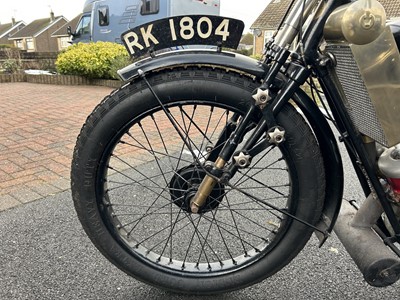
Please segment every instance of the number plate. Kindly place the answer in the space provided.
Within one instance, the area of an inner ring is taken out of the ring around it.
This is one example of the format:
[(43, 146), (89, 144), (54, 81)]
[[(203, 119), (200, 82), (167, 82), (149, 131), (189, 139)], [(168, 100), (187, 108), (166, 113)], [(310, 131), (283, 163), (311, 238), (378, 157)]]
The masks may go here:
[(149, 52), (149, 50), (155, 51), (168, 48), (185, 45), (220, 45), (223, 47), (235, 49), (238, 47), (244, 27), (244, 22), (235, 19), (216, 16), (192, 15), (188, 16), (179, 16), (162, 19), (142, 25), (125, 32), (120, 36), (131, 57), (139, 57)]

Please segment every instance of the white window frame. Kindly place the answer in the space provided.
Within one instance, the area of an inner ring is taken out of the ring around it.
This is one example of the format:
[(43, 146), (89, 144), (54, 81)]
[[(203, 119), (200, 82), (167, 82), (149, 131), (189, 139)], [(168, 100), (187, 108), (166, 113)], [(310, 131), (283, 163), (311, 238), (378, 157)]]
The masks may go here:
[(68, 43), (71, 41), (70, 37), (60, 37), (60, 47), (61, 49), (65, 49), (69, 47), (72, 44)]
[(34, 39), (32, 38), (27, 38), (26, 41), (26, 50), (35, 50)]

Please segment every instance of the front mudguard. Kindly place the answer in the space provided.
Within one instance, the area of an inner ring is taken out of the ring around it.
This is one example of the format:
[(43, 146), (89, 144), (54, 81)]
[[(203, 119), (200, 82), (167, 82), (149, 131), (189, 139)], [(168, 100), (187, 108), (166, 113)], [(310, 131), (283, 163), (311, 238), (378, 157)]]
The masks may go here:
[[(336, 221), (340, 209), (343, 192), (343, 167), (341, 157), (335, 137), (327, 121), (319, 109), (303, 90), (298, 90), (292, 98), (302, 112), (305, 117), (312, 128), (319, 144), (324, 161), (326, 184), (325, 200), (323, 212), (319, 226), (320, 229), (327, 232), (331, 232)], [(235, 72), (244, 76), (248, 76), (259, 81), (264, 77), (269, 67), (261, 62), (239, 54), (228, 52), (221, 52), (206, 50), (184, 50), (178, 51), (168, 52), (152, 58), (144, 59), (129, 66), (117, 72), (123, 80), (130, 81), (139, 76), (139, 69), (145, 74), (152, 72), (157, 72), (168, 69), (193, 66), (200, 67), (208, 67), (222, 69), (228, 72)]]
[(154, 71), (160, 71), (164, 69), (169, 69), (184, 66), (196, 66), (200, 67), (205, 66), (209, 66), (221, 68), (228, 71), (230, 70), (251, 76), (261, 78), (268, 69), (267, 66), (256, 60), (250, 58), (246, 56), (230, 52), (220, 52), (209, 50), (182, 50), (178, 51), (173, 51), (164, 53), (153, 58), (147, 58), (128, 66), (118, 71), (119, 76), (125, 81), (128, 81), (139, 75), (137, 74), (139, 69), (146, 73)]
[[(312, 128), (317, 139), (323, 158), (325, 170), (326, 185), (325, 190), (325, 201), (323, 211), (320, 222), (318, 226), (320, 229), (329, 233), (332, 231), (340, 211), (343, 194), (344, 184), (344, 179), (342, 159), (340, 153), (335, 137), (325, 117), (317, 106), (304, 91), (300, 90), (294, 94), (293, 99), (304, 115)], [(323, 237), (317, 234), (322, 244), (327, 236)]]

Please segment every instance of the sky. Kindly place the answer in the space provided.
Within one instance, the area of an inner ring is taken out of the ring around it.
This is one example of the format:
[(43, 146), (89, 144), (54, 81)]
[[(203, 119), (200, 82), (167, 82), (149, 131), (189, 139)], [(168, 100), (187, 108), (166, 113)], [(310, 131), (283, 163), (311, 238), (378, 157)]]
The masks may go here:
[[(55, 15), (62, 15), (70, 20), (81, 12), (85, 1), (83, 0), (6, 0), (2, 0), (0, 6), (0, 23), (2, 24), (11, 22), (11, 18), (14, 17), (18, 20), (22, 20), (28, 23), (36, 19), (44, 18), (48, 17), (51, 9), (54, 11)], [(251, 25), (266, 7), (271, 0), (221, 0), (221, 15), (223, 16), (236, 18), (244, 21), (246, 26), (245, 32), (249, 31)]]

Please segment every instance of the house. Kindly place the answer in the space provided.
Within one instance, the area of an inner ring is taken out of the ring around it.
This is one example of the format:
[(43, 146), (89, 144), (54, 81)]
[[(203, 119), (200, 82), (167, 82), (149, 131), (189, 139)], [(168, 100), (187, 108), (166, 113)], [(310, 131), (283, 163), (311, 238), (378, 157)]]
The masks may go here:
[(20, 21), (16, 22), (14, 18), (12, 18), (12, 22), (10, 23), (4, 24), (0, 24), (0, 45), (9, 44), (13, 44), (13, 43), (9, 41), (9, 37), (16, 33), (26, 26), (26, 22)]
[(71, 37), (67, 32), (67, 28), (70, 26), (74, 31), (77, 26), (78, 22), (83, 14), (79, 14), (79, 15), (61, 27), (57, 30), (51, 35), (53, 39), (54, 38), (57, 39), (58, 48), (58, 52), (65, 49), (71, 45)]
[[(293, 0), (272, 0), (270, 3), (256, 20), (251, 27), (254, 33), (255, 38), (254, 43), (253, 54), (261, 54), (263, 50), (266, 43), (273, 34), (278, 27), (285, 14), (286, 11), (292, 1)], [(400, 17), (400, 0), (378, 0), (385, 8), (388, 20), (399, 19)]]
[(261, 54), (267, 41), (271, 38), (274, 32), (275, 32), (284, 16), (292, 0), (272, 0), (252, 25), (251, 28), (254, 33), (254, 39), (253, 54)]
[(58, 46), (57, 39), (51, 37), (52, 33), (53, 33), (68, 22), (63, 16), (55, 17), (53, 12), (50, 13), (50, 18), (39, 19), (35, 20), (27, 25), (21, 30), (10, 37), (9, 40), (14, 42), (15, 46), (22, 50), (25, 50), (29, 52), (58, 52)]

